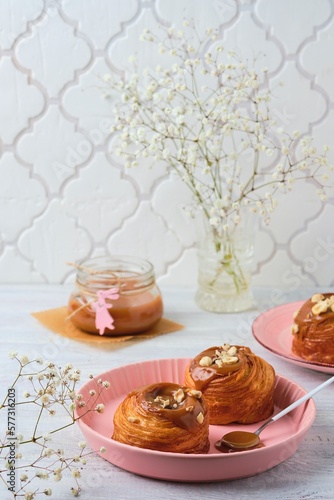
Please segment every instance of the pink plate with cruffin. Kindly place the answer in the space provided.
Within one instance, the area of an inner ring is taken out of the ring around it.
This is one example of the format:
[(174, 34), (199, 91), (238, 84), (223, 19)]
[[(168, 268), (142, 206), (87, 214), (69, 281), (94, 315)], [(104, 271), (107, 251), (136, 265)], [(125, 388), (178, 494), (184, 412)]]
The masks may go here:
[[(116, 442), (111, 437), (113, 430), (113, 417), (115, 410), (129, 392), (138, 387), (157, 382), (174, 382), (182, 384), (185, 368), (189, 359), (157, 359), (128, 365), (108, 371), (89, 381), (79, 390), (85, 401), (89, 400), (89, 391), (96, 388), (96, 379), (106, 380), (110, 382), (110, 388), (102, 392), (99, 402), (105, 404), (105, 411), (101, 414), (90, 412), (77, 421), (91, 449), (97, 450), (104, 446), (106, 451), (100, 455), (112, 464), (132, 473), (151, 478), (182, 482), (207, 482), (231, 480), (255, 475), (264, 472), (289, 458), (301, 445), (314, 420), (316, 413), (314, 401), (310, 400), (268, 427), (261, 435), (264, 447), (245, 451), (229, 453), (220, 453), (213, 445), (227, 432), (238, 429), (251, 431), (257, 429), (261, 423), (247, 425), (235, 424), (210, 426), (209, 436), (211, 445), (209, 453), (196, 455), (164, 452), (139, 448)], [(293, 381), (277, 375), (275, 393), (275, 414), (303, 395), (307, 392)], [(86, 407), (79, 411), (87, 411)]]
[(259, 343), (274, 354), (284, 359), (289, 362), (299, 366), (321, 372), (334, 374), (334, 365), (316, 362), (311, 362), (301, 358), (294, 354), (291, 349), (292, 345), (292, 335), (291, 328), (293, 321), (293, 314), (303, 305), (304, 301), (299, 301), (286, 304), (269, 309), (258, 316), (254, 321), (252, 327), (254, 337)]

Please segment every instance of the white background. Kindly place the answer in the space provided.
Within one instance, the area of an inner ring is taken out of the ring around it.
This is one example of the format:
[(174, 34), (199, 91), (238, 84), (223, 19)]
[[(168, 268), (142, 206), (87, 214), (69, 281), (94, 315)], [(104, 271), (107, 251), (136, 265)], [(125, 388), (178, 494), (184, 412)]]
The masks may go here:
[[(333, 146), (334, 98), (334, 4), (329, 0), (46, 0), (0, 0), (0, 283), (66, 283), (74, 273), (66, 262), (96, 255), (117, 253), (134, 254), (151, 259), (161, 284), (195, 285), (197, 269), (194, 227), (180, 209), (188, 199), (187, 190), (159, 170), (125, 170), (110, 157), (110, 134), (105, 120), (111, 118), (110, 101), (101, 97), (100, 78), (108, 72), (122, 70), (128, 58), (138, 47), (138, 36), (146, 26), (155, 30), (159, 24), (181, 26), (184, 17), (193, 17), (201, 30), (208, 27), (219, 28), (222, 42), (227, 48), (237, 48), (247, 57), (263, 51), (272, 83), (284, 81), (286, 85), (278, 90), (277, 120), (285, 126), (315, 136), (316, 140)], [(269, 226), (259, 227), (256, 236), (256, 258), (254, 270), (254, 284), (293, 289), (303, 285), (334, 286), (334, 222), (333, 196), (324, 205), (316, 198), (312, 184), (305, 181), (296, 185), (292, 193), (282, 198)]]

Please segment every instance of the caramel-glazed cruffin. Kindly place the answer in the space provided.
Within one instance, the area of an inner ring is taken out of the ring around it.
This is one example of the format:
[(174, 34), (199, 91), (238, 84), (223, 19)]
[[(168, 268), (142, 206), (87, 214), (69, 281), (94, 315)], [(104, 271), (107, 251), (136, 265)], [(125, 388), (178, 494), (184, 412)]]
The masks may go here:
[(292, 352), (298, 356), (308, 361), (329, 364), (334, 364), (334, 294), (328, 293), (320, 294), (315, 294), (303, 304), (299, 311), (294, 314), (292, 329), (293, 338), (292, 343)]
[(209, 423), (215, 425), (232, 423), (233, 422), (246, 424), (258, 422), (271, 416), (274, 409), (273, 397), (275, 385), (275, 371), (269, 363), (253, 353), (248, 347), (226, 344), (220, 347), (212, 347), (202, 352), (193, 359), (186, 368), (184, 384), (201, 391), (207, 403), (209, 410)]
[(116, 441), (137, 447), (168, 452), (194, 454), (208, 452), (210, 447), (209, 438), (209, 426), (208, 409), (200, 391), (173, 383), (157, 383), (140, 388), (129, 393), (118, 407), (114, 416), (114, 431), (112, 437)]

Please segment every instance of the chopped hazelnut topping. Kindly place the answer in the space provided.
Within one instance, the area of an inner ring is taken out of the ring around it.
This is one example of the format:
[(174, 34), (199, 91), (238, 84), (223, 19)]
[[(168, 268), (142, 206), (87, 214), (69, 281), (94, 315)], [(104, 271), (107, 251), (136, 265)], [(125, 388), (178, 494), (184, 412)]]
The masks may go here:
[(157, 396), (154, 400), (155, 403), (157, 403), (164, 408), (169, 406), (170, 405), (170, 401), (169, 398), (164, 398), (160, 396)]
[(323, 300), (325, 297), (321, 294), (314, 294), (311, 299), (312, 304), (313, 303), (316, 303)]
[(191, 405), (187, 407), (184, 409), (188, 412), (192, 412), (194, 410), (194, 406)]
[(236, 356), (225, 356), (223, 359), (223, 363), (226, 364), (233, 364), (238, 362), (239, 358)]
[(238, 362), (239, 361), (238, 354), (238, 350), (236, 346), (231, 346), (228, 344), (224, 344), (221, 349), (223, 350), (216, 350), (215, 354), (216, 358), (215, 360), (214, 358), (214, 364), (215, 364), (220, 368), (222, 368), (224, 364), (233, 364)]
[(196, 420), (199, 424), (202, 424), (204, 421), (204, 416), (202, 412), (201, 412), (197, 415)]
[(314, 303), (314, 304), (311, 310), (314, 316), (315, 315), (319, 315), (319, 314), (327, 312), (329, 310), (333, 312), (334, 312), (334, 295), (329, 296), (331, 297), (326, 298), (321, 294), (314, 294), (311, 299), (311, 302)]
[(229, 356), (233, 356), (237, 353), (237, 349), (236, 346), (233, 346), (229, 348), (227, 352), (227, 354), (231, 355)]
[(295, 311), (293, 315), (293, 319), (295, 319), (298, 315), (300, 311), (301, 310), (296, 310), (298, 311)]
[(221, 359), (217, 359), (216, 361), (215, 359), (215, 364), (220, 368), (224, 367), (223, 366), (223, 360)]
[(181, 388), (177, 390), (174, 394), (174, 399), (175, 399), (177, 403), (181, 403), (184, 399), (185, 395), (183, 390)]
[(206, 356), (205, 356), (201, 358), (199, 362), (200, 366), (211, 366), (213, 362), (211, 358), (212, 357)]
[(292, 334), (294, 334), (298, 333), (299, 329), (298, 325), (297, 324), (293, 324), (291, 328)]
[(334, 295), (330, 296), (327, 300), (330, 307), (334, 304)]
[(202, 392), (198, 390), (192, 389), (188, 391), (188, 394), (191, 396), (195, 397), (196, 399), (200, 399), (202, 396)]
[(312, 307), (312, 312), (315, 316), (316, 315), (326, 312), (328, 308), (328, 304), (326, 300), (322, 300), (318, 302)]

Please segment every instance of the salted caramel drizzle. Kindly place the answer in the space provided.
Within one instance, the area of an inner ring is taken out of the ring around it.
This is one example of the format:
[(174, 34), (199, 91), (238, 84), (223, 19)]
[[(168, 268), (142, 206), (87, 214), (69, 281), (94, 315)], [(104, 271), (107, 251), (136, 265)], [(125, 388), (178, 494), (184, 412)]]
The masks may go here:
[(204, 420), (207, 410), (204, 402), (201, 397), (201, 394), (194, 394), (197, 392), (186, 387), (171, 383), (159, 383), (146, 386), (137, 394), (137, 398), (140, 405), (145, 412), (157, 414), (170, 421), (174, 424), (182, 428), (195, 432)]
[[(237, 370), (242, 366), (245, 360), (245, 354), (242, 349), (237, 349), (237, 355), (238, 361), (231, 363), (221, 363), (217, 364), (215, 361), (220, 357), (216, 353), (222, 348), (216, 347), (212, 347), (198, 354), (192, 361), (189, 368), (192, 379), (194, 382), (196, 389), (202, 390), (212, 379), (223, 376), (227, 376)], [(209, 366), (203, 366), (199, 363), (205, 357), (210, 357), (213, 363)]]
[[(294, 324), (299, 326), (298, 330), (294, 334), (303, 340), (307, 336), (310, 331), (311, 326), (314, 325), (314, 331), (312, 331), (312, 336), (315, 340), (320, 332), (322, 335), (327, 334), (333, 339), (334, 312), (329, 308), (325, 311), (315, 315), (312, 311), (312, 306), (314, 306), (314, 302), (311, 297), (309, 300), (304, 303), (294, 318)], [(329, 299), (333, 294), (331, 293), (323, 294), (324, 300)]]

